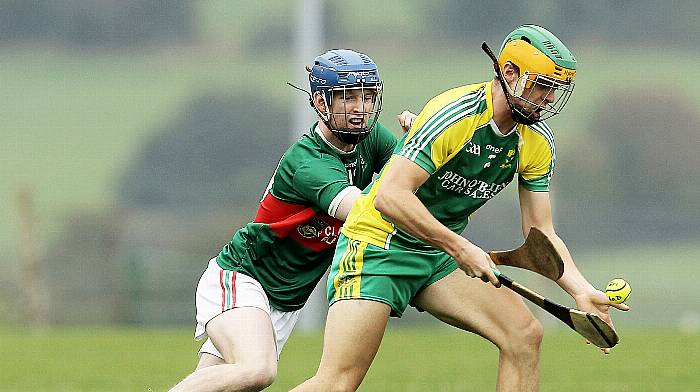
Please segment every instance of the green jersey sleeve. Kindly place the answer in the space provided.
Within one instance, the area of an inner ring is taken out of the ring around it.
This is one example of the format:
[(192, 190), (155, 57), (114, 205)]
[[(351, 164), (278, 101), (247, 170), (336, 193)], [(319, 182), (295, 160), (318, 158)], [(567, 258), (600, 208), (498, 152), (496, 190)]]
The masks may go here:
[(374, 172), (378, 173), (391, 157), (396, 146), (397, 139), (391, 131), (378, 122), (374, 131), (376, 133), (374, 153), (376, 157), (377, 167), (372, 168)]
[(312, 204), (317, 206), (325, 212), (329, 211), (331, 204), (338, 194), (346, 188), (350, 186), (348, 174), (344, 165), (339, 160), (329, 156), (325, 156), (318, 159), (302, 164), (294, 174), (292, 183), (295, 190)]

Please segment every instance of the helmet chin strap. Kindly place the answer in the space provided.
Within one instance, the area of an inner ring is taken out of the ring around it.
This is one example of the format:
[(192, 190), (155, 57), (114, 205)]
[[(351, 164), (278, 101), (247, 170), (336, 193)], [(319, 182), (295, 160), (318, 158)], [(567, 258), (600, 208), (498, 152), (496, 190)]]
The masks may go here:
[(496, 79), (498, 80), (506, 98), (507, 103), (511, 112), (511, 118), (516, 122), (525, 125), (531, 125), (537, 122), (535, 119), (525, 115), (521, 111), (517, 109), (515, 104), (511, 101), (514, 99), (509, 86), (506, 83), (496, 57), (488, 46), (486, 42), (482, 42), (482, 48), (491, 59), (493, 63), (494, 70), (496, 74)]
[(353, 145), (357, 145), (369, 135), (371, 129), (364, 128), (353, 130), (348, 129), (338, 128), (331, 124), (331, 119), (332, 115), (328, 115), (328, 121), (321, 116), (321, 119), (327, 127), (338, 139), (344, 143)]
[(539, 121), (531, 117), (529, 117), (523, 114), (523, 112), (517, 109), (514, 104), (510, 101), (508, 92), (506, 92), (507, 100), (509, 104), (511, 111), (511, 118), (516, 122), (525, 125), (531, 125)]
[(340, 130), (329, 127), (332, 133), (337, 137), (343, 142), (348, 144), (357, 145), (369, 135), (369, 132), (351, 132), (344, 130)]

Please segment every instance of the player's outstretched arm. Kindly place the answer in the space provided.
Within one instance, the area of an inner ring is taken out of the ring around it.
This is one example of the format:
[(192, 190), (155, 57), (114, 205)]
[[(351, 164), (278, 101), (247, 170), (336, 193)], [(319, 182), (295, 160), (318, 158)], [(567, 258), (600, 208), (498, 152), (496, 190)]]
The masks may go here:
[[(563, 289), (573, 297), (579, 310), (596, 314), (613, 327), (612, 319), (609, 314), (609, 308), (613, 307), (623, 311), (630, 310), (626, 304), (617, 304), (610, 302), (606, 295), (588, 282), (576, 266), (570, 253), (564, 242), (556, 233), (554, 229), (549, 194), (548, 192), (532, 192), (519, 185), (519, 196), (522, 220), (522, 228), (525, 238), (531, 227), (536, 227), (546, 234), (561, 256), (564, 263), (564, 274), (557, 282)], [(607, 353), (610, 349), (602, 349)]]
[(486, 252), (463, 237), (451, 231), (434, 217), (415, 195), (415, 191), (428, 179), (429, 174), (415, 163), (400, 155), (395, 155), (388, 166), (377, 191), (374, 207), (397, 226), (426, 243), (436, 248), (444, 250), (454, 258), (465, 273), (471, 277), (476, 277), (486, 282), (491, 282), (495, 287), (500, 287), (500, 283), (494, 274), (492, 269), (496, 266)]

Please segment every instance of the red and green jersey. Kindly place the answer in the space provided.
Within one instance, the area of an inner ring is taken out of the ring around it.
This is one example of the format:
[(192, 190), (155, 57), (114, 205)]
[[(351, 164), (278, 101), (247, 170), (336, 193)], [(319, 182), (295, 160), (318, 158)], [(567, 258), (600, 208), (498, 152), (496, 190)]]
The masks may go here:
[(217, 262), (221, 268), (242, 272), (258, 280), (266, 292), (273, 307), (282, 311), (293, 311), (301, 308), (330, 264), (342, 222), (333, 217), (341, 201), (353, 186), (364, 189), (389, 159), (396, 144), (396, 138), (388, 129), (378, 123), (373, 132), (350, 152), (344, 152), (336, 148), (325, 139), (316, 125), (287, 150), (280, 160), (261, 201), (255, 220), (236, 232), (231, 240), (218, 255)]
[[(517, 172), (519, 181), (528, 191), (547, 192), (555, 161), (555, 148), (552, 132), (543, 121), (529, 126), (519, 124), (513, 132), (502, 133), (494, 123), (491, 92), (492, 81), (457, 88), (444, 92), (429, 101), (416, 119), (411, 129), (398, 144), (394, 153), (414, 162), (430, 174), (429, 179), (416, 190), (416, 195), (436, 219), (456, 233), (460, 233), (465, 229), (470, 215), (509, 184)], [(366, 242), (386, 249), (395, 241), (409, 247), (420, 248), (428, 246), (386, 220), (374, 207), (374, 198), (384, 175), (380, 175), (357, 199), (343, 227), (343, 233), (349, 238)], [(393, 157), (386, 166), (384, 172), (392, 165)]]

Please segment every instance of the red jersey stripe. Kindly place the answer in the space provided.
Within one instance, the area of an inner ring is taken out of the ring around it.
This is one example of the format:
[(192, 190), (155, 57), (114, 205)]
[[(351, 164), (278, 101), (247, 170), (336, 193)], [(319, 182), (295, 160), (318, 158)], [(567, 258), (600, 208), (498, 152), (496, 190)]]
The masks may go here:
[(226, 292), (224, 280), (224, 269), (220, 270), (220, 283), (222, 291), (222, 295), (221, 308), (222, 314), (225, 310), (226, 298)]
[(236, 285), (235, 285), (237, 273), (238, 272), (234, 271), (233, 272), (231, 280), (231, 288), (232, 296), (231, 309), (235, 308), (236, 300)]

